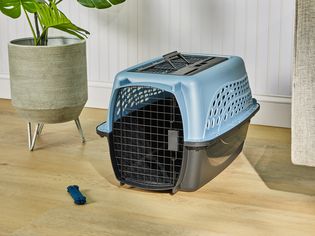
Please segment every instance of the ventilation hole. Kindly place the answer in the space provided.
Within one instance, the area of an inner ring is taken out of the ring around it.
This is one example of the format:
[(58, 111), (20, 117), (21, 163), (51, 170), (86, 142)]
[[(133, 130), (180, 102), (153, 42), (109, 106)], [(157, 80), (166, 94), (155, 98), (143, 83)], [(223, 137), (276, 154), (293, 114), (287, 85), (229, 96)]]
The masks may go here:
[(211, 126), (211, 121), (209, 119), (207, 122), (206, 128), (207, 127), (208, 130)]
[(213, 128), (215, 125), (215, 119), (213, 118), (211, 122), (211, 127)]
[(217, 94), (217, 100), (219, 98), (220, 94)]
[(224, 105), (225, 107), (227, 102), (225, 100)]
[(219, 101), (218, 104), (219, 107), (221, 105), (221, 101)]
[(217, 113), (217, 109), (215, 109), (214, 112), (214, 117)]
[(221, 107), (220, 112), (220, 116), (223, 112), (223, 109)]
[(220, 123), (220, 117), (218, 117), (217, 120), (217, 125), (221, 124)]

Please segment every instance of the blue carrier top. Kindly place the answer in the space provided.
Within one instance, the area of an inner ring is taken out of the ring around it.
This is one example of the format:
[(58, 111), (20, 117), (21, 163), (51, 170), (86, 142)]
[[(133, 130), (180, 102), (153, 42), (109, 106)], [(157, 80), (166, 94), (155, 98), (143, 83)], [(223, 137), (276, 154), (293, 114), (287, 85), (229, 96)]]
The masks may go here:
[[(240, 57), (234, 56), (224, 56), (197, 54), (181, 54), (173, 52), (161, 57), (153, 59), (124, 70), (116, 75), (113, 87), (107, 122), (99, 126), (97, 129), (102, 132), (107, 134), (112, 132), (112, 124), (117, 118), (117, 114), (114, 114), (118, 91), (122, 88), (133, 86), (139, 86), (139, 93), (128, 97), (129, 101), (125, 106), (139, 106), (139, 99), (144, 99), (149, 95), (158, 97), (161, 90), (168, 92), (174, 95), (179, 106), (182, 118), (184, 133), (184, 140), (186, 145), (197, 143), (210, 141), (227, 132), (237, 126), (241, 123), (250, 119), (259, 109), (259, 104), (252, 96), (244, 63)], [(152, 88), (151, 94), (147, 94), (141, 93), (141, 88), (146, 88), (148, 87)]]

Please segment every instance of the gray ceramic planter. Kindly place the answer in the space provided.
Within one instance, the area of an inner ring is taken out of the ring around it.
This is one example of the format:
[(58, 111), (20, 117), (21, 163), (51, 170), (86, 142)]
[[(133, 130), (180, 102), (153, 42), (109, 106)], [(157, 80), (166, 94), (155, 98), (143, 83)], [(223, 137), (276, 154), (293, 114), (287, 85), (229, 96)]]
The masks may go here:
[[(79, 116), (87, 100), (87, 76), (86, 53), (86, 42), (83, 40), (69, 38), (57, 37), (48, 39), (48, 46), (33, 46), (33, 38), (27, 38), (14, 40), (9, 43), (9, 62), (12, 104), (16, 109), (18, 113), (28, 121), (28, 132), (29, 150), (33, 150), (37, 138), (40, 134), (45, 123), (60, 123), (74, 120), (84, 143), (85, 141), (79, 119)], [(31, 126), (32, 122), (37, 123), (33, 137)]]
[(33, 46), (33, 39), (29, 38), (14, 40), (9, 43), (9, 60), (11, 89), (12, 103), (20, 115), (30, 122), (43, 123), (59, 123), (77, 119), (79, 116), (87, 100), (87, 77), (86, 54), (86, 44), (84, 40), (64, 38), (59, 37), (57, 38), (49, 38), (49, 46)]

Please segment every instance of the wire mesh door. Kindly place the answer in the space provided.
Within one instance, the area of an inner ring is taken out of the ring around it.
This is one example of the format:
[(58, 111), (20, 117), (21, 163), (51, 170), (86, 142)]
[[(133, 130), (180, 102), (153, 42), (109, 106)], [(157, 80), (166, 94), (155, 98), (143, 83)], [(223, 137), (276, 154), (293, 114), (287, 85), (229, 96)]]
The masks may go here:
[(120, 89), (117, 96), (114, 114), (112, 146), (114, 150), (114, 161), (113, 165), (116, 165), (116, 175), (120, 177), (120, 181), (142, 187), (161, 189), (171, 188), (175, 186), (179, 176), (181, 168), (183, 155), (183, 129), (181, 116), (179, 107), (173, 94), (156, 88), (134, 86)]

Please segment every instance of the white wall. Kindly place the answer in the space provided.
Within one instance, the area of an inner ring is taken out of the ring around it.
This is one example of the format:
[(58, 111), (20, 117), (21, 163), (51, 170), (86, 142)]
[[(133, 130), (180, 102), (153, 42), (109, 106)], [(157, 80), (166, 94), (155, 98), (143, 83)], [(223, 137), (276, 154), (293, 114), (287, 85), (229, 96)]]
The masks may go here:
[[(286, 126), (290, 125), (291, 82), (295, 1), (291, 0), (127, 0), (124, 4), (102, 11), (81, 7), (74, 1), (64, 1), (63, 6), (64, 11), (76, 24), (88, 29), (91, 33), (88, 43), (89, 79), (89, 100), (87, 105), (93, 107), (107, 107), (113, 79), (117, 72), (138, 62), (175, 50), (183, 52), (199, 52), (220, 54), (239, 55), (245, 60), (253, 93), (262, 104), (262, 109), (254, 121), (263, 124)], [(0, 15), (0, 97), (10, 97), (9, 91), (7, 49), (7, 42), (11, 39), (31, 35), (23, 17), (17, 22)]]

